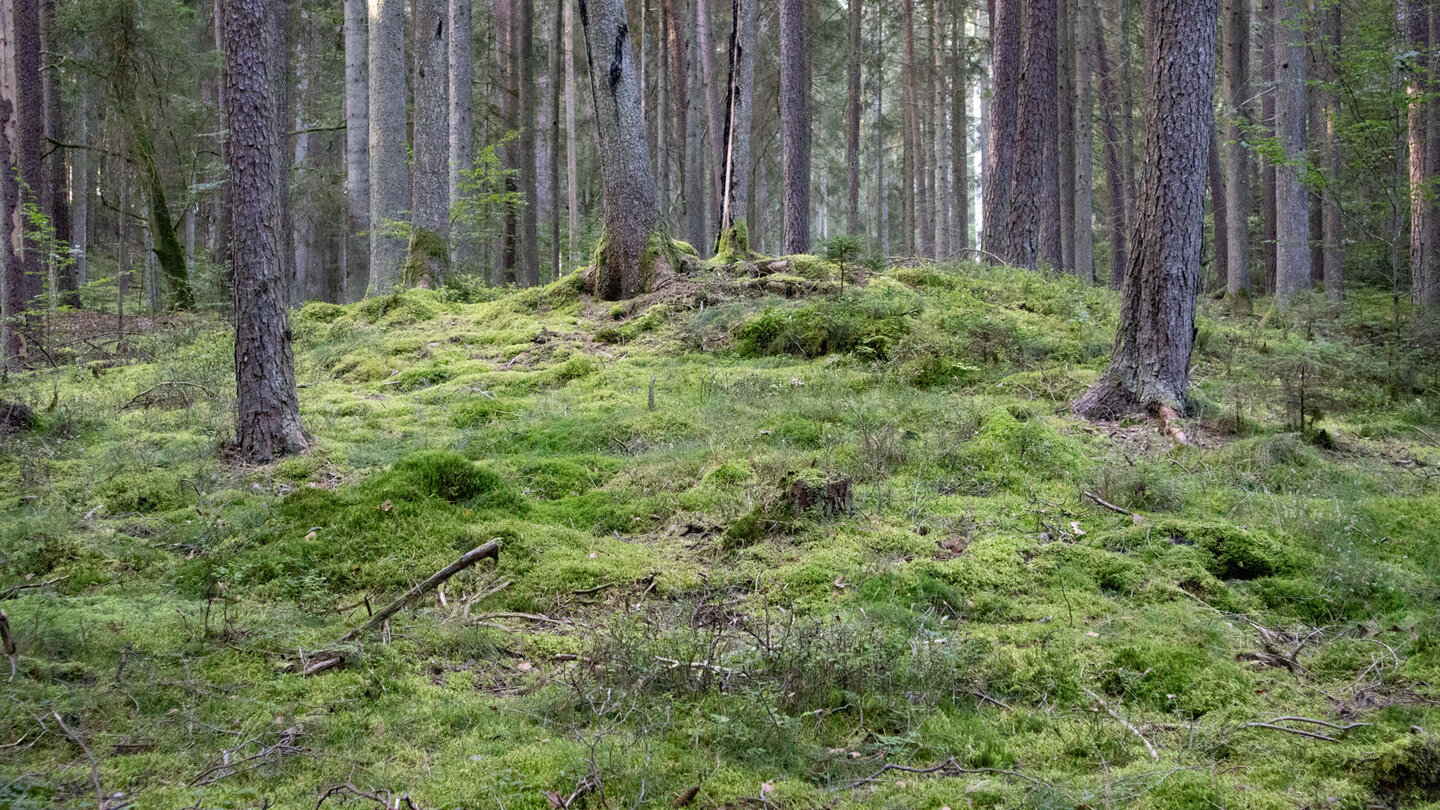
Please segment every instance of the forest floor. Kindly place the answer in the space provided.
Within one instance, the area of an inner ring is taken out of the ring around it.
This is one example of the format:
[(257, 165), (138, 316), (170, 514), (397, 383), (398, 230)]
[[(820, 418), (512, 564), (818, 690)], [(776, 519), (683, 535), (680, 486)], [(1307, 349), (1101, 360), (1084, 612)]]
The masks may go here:
[[(1117, 295), (1067, 278), (960, 264), (853, 274), (841, 290), (832, 265), (801, 257), (758, 279), (709, 269), (630, 305), (591, 300), (576, 275), (531, 291), (417, 290), (348, 307), (311, 303), (293, 317), (301, 408), (313, 451), (260, 468), (233, 461), (233, 365), (230, 332), (216, 316), (161, 318), (124, 342), (72, 341), (59, 368), (11, 375), (0, 396), (35, 409), (34, 429), (0, 439), (0, 598), (16, 647), (13, 679), (0, 661), (0, 807), (223, 808), (370, 806), (544, 808), (1334, 807), (1436, 806), (1440, 793), (1440, 378), (1435, 335), (1393, 326), (1388, 297), (1357, 291), (1341, 316), (1306, 299), (1288, 317), (1237, 315), (1207, 300), (1199, 323), (1188, 446), (1176, 447), (1147, 420), (1087, 424), (1064, 409), (1102, 371), (1115, 328)], [(406, 589), (492, 538), (501, 549), (352, 644), (338, 641)], [(342, 664), (303, 675), (340, 650)]]

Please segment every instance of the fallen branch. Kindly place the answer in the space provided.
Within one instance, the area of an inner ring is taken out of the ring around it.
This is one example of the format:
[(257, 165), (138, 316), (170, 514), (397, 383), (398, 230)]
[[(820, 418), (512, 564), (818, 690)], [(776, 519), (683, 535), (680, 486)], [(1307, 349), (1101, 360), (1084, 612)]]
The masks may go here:
[(1156, 414), (1160, 420), (1161, 433), (1169, 437), (1178, 445), (1189, 445), (1189, 440), (1179, 424), (1180, 416), (1174, 408), (1166, 404), (1159, 404), (1156, 408)]
[(1320, 740), (1332, 742), (1340, 742), (1337, 738), (1325, 735), (1269, 723), (1247, 723), (1242, 725), (1238, 728), (1260, 728), (1280, 731)]
[(1338, 738), (1322, 734), (1280, 725), (1281, 722), (1302, 722), (1338, 731), (1342, 733), (1347, 732), (1355, 728), (1368, 727), (1370, 723), (1354, 723), (1343, 725), (1316, 719), (1298, 716), (1281, 716), (1267, 722), (1259, 722), (1242, 724), (1238, 729), (1251, 728), (1260, 728), (1280, 731), (1329, 742), (1340, 742)]
[(1138, 515), (1131, 511), (1111, 503), (1101, 498), (1095, 494), (1087, 491), (1082, 494), (1098, 505), (1117, 513), (1133, 517)]
[(481, 560), (488, 558), (498, 561), (499, 545), (496, 540), (492, 540), (462, 555), (455, 561), (412, 588), (389, 605), (374, 614), (366, 623), (352, 630), (340, 639), (341, 643), (358, 639), (366, 633), (383, 625), (390, 617), (446, 581), (457, 573), (472, 566)]
[(198, 389), (204, 392), (213, 398), (217, 397), (216, 393), (208, 387), (199, 384), (182, 381), (163, 381), (136, 395), (119, 408), (120, 411), (125, 411), (135, 404), (142, 398), (154, 392), (161, 387), (167, 386), (188, 387)]
[(567, 620), (558, 620), (544, 615), (513, 612), (491, 612), (493, 613), (478, 614), (473, 617), (476, 621), (485, 621), (491, 619), (510, 618), (521, 619), (560, 626), (574, 626), (575, 622)]
[(4, 611), (0, 609), (0, 645), (8, 659), (10, 666), (10, 673), (7, 683), (12, 682), (17, 672), (17, 665), (16, 660), (17, 648), (10, 630), (8, 618)]
[(878, 781), (883, 774), (893, 771), (916, 774), (929, 774), (942, 772), (948, 776), (971, 774), (998, 774), (1018, 778), (1036, 786), (1044, 785), (1041, 781), (1018, 771), (994, 768), (967, 768), (960, 766), (954, 757), (950, 757), (942, 764), (927, 768), (920, 768), (887, 763), (870, 776), (849, 784), (850, 789)]
[(105, 810), (107, 805), (106, 795), (101, 783), (99, 773), (99, 762), (84, 741), (67, 727), (58, 712), (52, 712), (52, 716), (58, 725), (63, 734), (81, 749), (91, 764), (91, 780), (96, 793), (98, 810)]
[(393, 797), (390, 791), (382, 789), (371, 792), (364, 791), (348, 782), (344, 784), (331, 785), (320, 797), (316, 806), (317, 810), (333, 795), (340, 795), (347, 792), (357, 797), (369, 800), (377, 803), (386, 810), (398, 810), (403, 802), (405, 806), (411, 810), (417, 810), (416, 806), (406, 792), (397, 797)]
[(1089, 689), (1082, 686), (1082, 690), (1096, 700), (1108, 714), (1142, 741), (1147, 749), (1153, 761), (1158, 761), (1159, 757), (1158, 752), (1148, 740), (1138, 729), (1123, 718), (1101, 697)]
[(34, 589), (47, 587), (69, 579), (70, 575), (65, 575), (42, 582), (22, 584), (10, 587), (0, 594), (0, 601), (6, 601), (13, 598), (23, 591), (29, 589)]

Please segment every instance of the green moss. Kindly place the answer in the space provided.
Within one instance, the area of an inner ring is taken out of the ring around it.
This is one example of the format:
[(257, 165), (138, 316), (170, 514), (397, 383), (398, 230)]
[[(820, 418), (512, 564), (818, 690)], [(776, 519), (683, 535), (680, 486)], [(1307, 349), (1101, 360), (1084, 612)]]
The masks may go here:
[(135, 513), (147, 515), (169, 511), (184, 505), (192, 496), (179, 475), (172, 471), (157, 470), (148, 472), (120, 474), (107, 481), (98, 490), (107, 511), (112, 514)]
[(1429, 733), (1417, 733), (1383, 747), (1371, 766), (1371, 780), (1377, 794), (1389, 801), (1398, 804), (1440, 801), (1440, 743)]
[(439, 498), (454, 503), (463, 503), (479, 508), (516, 506), (519, 502), (518, 497), (507, 483), (498, 475), (453, 452), (445, 451), (427, 451), (406, 456), (394, 465), (390, 483), (412, 485), (426, 496)]

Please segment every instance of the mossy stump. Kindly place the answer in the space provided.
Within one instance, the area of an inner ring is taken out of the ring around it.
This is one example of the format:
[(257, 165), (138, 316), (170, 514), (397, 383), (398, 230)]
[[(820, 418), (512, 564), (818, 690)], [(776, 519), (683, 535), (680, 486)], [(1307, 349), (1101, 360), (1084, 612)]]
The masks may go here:
[(801, 476), (790, 482), (787, 494), (794, 511), (798, 516), (816, 508), (826, 517), (849, 513), (853, 507), (852, 479), (848, 476), (836, 479), (815, 479)]

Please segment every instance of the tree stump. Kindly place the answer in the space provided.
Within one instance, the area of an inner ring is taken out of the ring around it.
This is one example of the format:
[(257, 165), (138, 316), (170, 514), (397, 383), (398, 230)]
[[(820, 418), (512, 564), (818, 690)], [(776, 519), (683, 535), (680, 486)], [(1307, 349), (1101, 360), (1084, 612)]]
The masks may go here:
[(837, 479), (796, 478), (789, 486), (788, 497), (797, 516), (817, 508), (826, 517), (849, 513), (853, 507), (852, 480), (849, 476)]
[(34, 423), (33, 412), (25, 405), (15, 402), (0, 400), (0, 437), (21, 433), (30, 429)]

